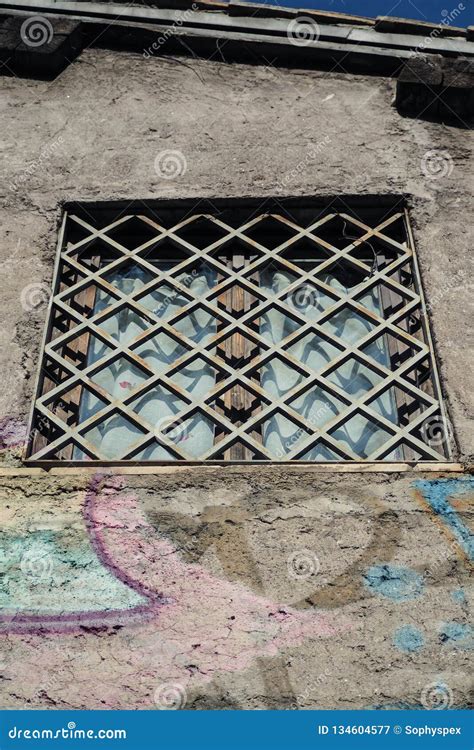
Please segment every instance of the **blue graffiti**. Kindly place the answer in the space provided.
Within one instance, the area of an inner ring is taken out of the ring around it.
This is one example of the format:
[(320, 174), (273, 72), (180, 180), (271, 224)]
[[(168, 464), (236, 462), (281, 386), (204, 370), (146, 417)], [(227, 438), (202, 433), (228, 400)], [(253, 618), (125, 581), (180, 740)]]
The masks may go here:
[(364, 581), (367, 587), (377, 594), (386, 597), (395, 601), (406, 601), (419, 597), (423, 590), (424, 585), (423, 578), (415, 571), (405, 567), (394, 566), (387, 564), (379, 564), (370, 568), (364, 576)]
[(452, 592), (451, 596), (454, 601), (460, 604), (466, 604), (467, 600), (464, 592), (461, 588)]
[(451, 646), (465, 650), (474, 650), (474, 629), (469, 624), (465, 624), (454, 622), (448, 622), (442, 626), (439, 632), (439, 636), (442, 643), (446, 645)]
[(474, 560), (474, 537), (468, 528), (461, 520), (456, 512), (449, 502), (449, 498), (458, 496), (468, 493), (474, 493), (474, 478), (467, 479), (429, 480), (419, 480), (412, 484), (421, 491), (425, 499), (429, 504), (435, 513), (437, 513), (448, 526), (462, 548), (471, 560)]
[(77, 544), (72, 544), (63, 530), (33, 530), (27, 536), (0, 534), (0, 608), (7, 612), (11, 610), (20, 613), (55, 612), (58, 608), (64, 616), (71, 612), (90, 612), (132, 608), (142, 604), (145, 600), (102, 566), (88, 540), (79, 540)]
[(395, 631), (393, 638), (393, 643), (396, 648), (406, 653), (412, 653), (420, 650), (424, 645), (424, 639), (423, 635), (419, 629), (410, 625), (404, 625)]

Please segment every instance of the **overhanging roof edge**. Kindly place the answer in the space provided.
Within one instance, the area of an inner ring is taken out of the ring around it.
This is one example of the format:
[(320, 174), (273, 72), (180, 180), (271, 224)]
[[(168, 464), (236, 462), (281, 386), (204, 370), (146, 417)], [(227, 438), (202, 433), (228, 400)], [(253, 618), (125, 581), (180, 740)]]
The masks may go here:
[[(214, 36), (217, 31), (221, 37), (234, 39), (244, 33), (246, 42), (265, 37), (278, 39), (278, 45), (284, 44), (288, 29), (288, 19), (273, 17), (231, 15), (222, 11), (223, 3), (206, 2), (206, 10), (192, 10), (191, 6), (186, 10), (123, 5), (115, 2), (66, 2), (59, 0), (24, 0), (20, 2), (0, 2), (0, 14), (2, 9), (14, 15), (37, 13), (68, 18), (84, 22), (106, 23), (113, 26), (158, 26), (195, 34)], [(426, 46), (427, 36), (407, 34), (380, 32), (373, 27), (356, 26), (324, 23), (320, 28), (319, 40), (322, 49), (325, 43), (334, 43), (350, 47), (354, 44), (360, 46), (361, 53), (378, 55), (381, 48), (389, 54), (391, 49), (395, 58), (405, 57), (412, 50)], [(433, 32), (429, 36), (429, 43), (424, 52), (453, 56), (464, 55), (469, 56), (474, 55), (474, 43), (463, 38), (442, 36)], [(293, 42), (287, 39), (288, 46)], [(215, 5), (217, 10), (210, 10)]]

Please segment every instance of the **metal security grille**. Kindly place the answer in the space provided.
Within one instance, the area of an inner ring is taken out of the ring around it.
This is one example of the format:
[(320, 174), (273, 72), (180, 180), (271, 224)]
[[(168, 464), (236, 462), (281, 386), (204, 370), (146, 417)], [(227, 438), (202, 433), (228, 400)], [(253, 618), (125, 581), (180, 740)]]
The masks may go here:
[[(28, 458), (35, 462), (299, 461), (440, 461), (449, 457), (448, 435), (406, 208), (377, 201), (371, 203), (288, 199), (284, 201), (205, 203), (167, 202), (124, 209), (112, 205), (76, 206), (64, 215), (30, 432)], [(156, 392), (174, 411), (159, 419), (137, 405)], [(205, 321), (197, 335), (190, 335), (189, 320)], [(317, 407), (316, 417), (300, 406), (311, 398)], [(124, 368), (135, 375), (124, 383), (119, 377)], [(350, 371), (356, 373), (357, 391), (351, 391)], [(155, 360), (143, 355), (154, 341)], [(113, 378), (119, 381), (120, 393), (111, 393)], [(196, 290), (193, 286), (195, 277), (208, 280)], [(104, 441), (113, 428), (120, 439)], [(183, 386), (183, 373), (192, 373)]]

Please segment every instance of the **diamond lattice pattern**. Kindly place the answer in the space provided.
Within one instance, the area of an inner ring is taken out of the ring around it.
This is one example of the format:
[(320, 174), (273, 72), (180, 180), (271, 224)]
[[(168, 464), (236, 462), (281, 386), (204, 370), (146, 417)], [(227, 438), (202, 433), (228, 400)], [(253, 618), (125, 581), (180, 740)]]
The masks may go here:
[(149, 213), (124, 215), (105, 224), (74, 214), (67, 214), (49, 325), (35, 405), (30, 455), (32, 461), (277, 461), (444, 460), (448, 447), (430, 439), (426, 424), (444, 419), (433, 358), (426, 336), (426, 320), (405, 210), (391, 211), (381, 220), (363, 220), (358, 213), (317, 209), (313, 218), (308, 210), (253, 213), (239, 220), (239, 212), (191, 214), (181, 221), (162, 224)]

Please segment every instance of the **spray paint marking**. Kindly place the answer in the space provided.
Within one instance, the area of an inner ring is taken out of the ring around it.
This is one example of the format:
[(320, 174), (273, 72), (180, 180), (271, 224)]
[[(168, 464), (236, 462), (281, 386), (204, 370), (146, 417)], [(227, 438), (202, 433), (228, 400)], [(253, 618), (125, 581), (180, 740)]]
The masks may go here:
[(417, 598), (422, 594), (424, 586), (423, 578), (415, 571), (405, 567), (395, 566), (386, 563), (370, 567), (364, 576), (364, 581), (366, 585), (370, 590), (379, 595), (394, 601), (407, 601)]
[(464, 650), (474, 650), (474, 629), (471, 625), (457, 622), (448, 622), (443, 625), (439, 632), (439, 637), (442, 644), (451, 647), (458, 648)]
[[(140, 597), (144, 603), (124, 609), (35, 614), (31, 614), (3, 615), (3, 631), (41, 635), (51, 632), (68, 632), (101, 627), (119, 628), (123, 625), (135, 624), (142, 629), (149, 626), (154, 639), (160, 633), (173, 633), (184, 650), (197, 655), (200, 644), (206, 649), (210, 641), (224, 644), (222, 657), (224, 658), (232, 636), (239, 639), (238, 658), (234, 657), (236, 665), (248, 663), (249, 655), (275, 655), (287, 644), (295, 645), (307, 637), (329, 637), (349, 630), (352, 626), (339, 614), (310, 611), (301, 612), (249, 592), (244, 586), (217, 578), (201, 565), (184, 563), (177, 549), (166, 537), (161, 537), (142, 515), (138, 497), (133, 493), (124, 493), (124, 480), (120, 477), (95, 476), (87, 492), (84, 504), (84, 518), (93, 550), (106, 571)], [(253, 644), (244, 645), (248, 638)], [(60, 610), (61, 604), (59, 599), (56, 607)]]
[(472, 493), (474, 494), (474, 478), (466, 479), (428, 480), (419, 480), (413, 483), (413, 486), (420, 490), (424, 499), (450, 530), (463, 550), (470, 560), (474, 562), (474, 537), (468, 528), (463, 522), (453, 507), (451, 499)]
[[(42, 634), (46, 632), (62, 632), (87, 628), (103, 628), (109, 626), (117, 626), (154, 617), (162, 606), (169, 603), (160, 593), (151, 591), (130, 576), (111, 560), (100, 534), (100, 529), (95, 522), (96, 507), (100, 499), (104, 477), (97, 474), (91, 481), (85, 496), (83, 508), (84, 518), (92, 550), (97, 559), (93, 563), (101, 565), (103, 575), (113, 575), (112, 585), (118, 590), (118, 581), (127, 588), (118, 595), (119, 599), (136, 602), (130, 606), (116, 607), (105, 606), (94, 611), (85, 609), (67, 612), (63, 611), (53, 613), (46, 611), (42, 614), (3, 610), (0, 614), (0, 632)], [(46, 599), (37, 596), (33, 602), (38, 610), (47, 608)], [(55, 610), (60, 610), (61, 602), (58, 597)], [(77, 560), (69, 560), (73, 567)], [(88, 579), (84, 578), (84, 587), (88, 583)]]
[(406, 653), (413, 653), (418, 651), (424, 647), (424, 639), (423, 635), (419, 629), (410, 625), (404, 625), (396, 630), (393, 636), (393, 644), (397, 649)]

